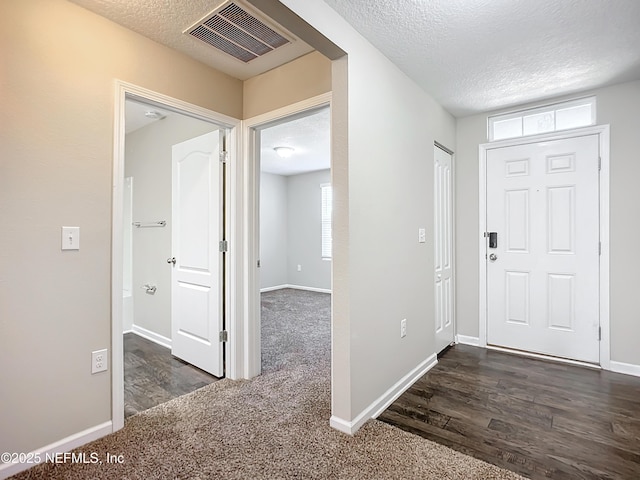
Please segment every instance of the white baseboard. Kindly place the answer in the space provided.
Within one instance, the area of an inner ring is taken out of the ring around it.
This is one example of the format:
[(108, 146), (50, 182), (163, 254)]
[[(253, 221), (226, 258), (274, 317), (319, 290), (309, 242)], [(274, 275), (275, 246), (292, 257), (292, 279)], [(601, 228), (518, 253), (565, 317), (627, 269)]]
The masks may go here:
[(480, 345), (480, 341), (478, 337), (474, 337), (463, 335), (456, 335), (456, 343), (473, 346), (478, 346)]
[(153, 342), (167, 348), (171, 348), (172, 343), (171, 339), (134, 324), (132, 330), (133, 333)]
[(283, 289), (288, 288), (288, 285), (284, 284), (283, 285), (279, 285), (270, 287), (261, 288), (260, 291), (261, 293), (273, 291)]
[(614, 372), (619, 373), (636, 376), (640, 377), (640, 365), (630, 364), (621, 362), (611, 361), (610, 364), (610, 370)]
[(332, 293), (331, 289), (327, 289), (312, 287), (293, 285), (292, 286), (291, 284), (286, 287), (288, 288), (300, 290), (304, 290), (309, 291), (323, 293)]
[[(113, 432), (112, 422), (109, 421), (104, 423), (90, 428), (72, 435), (53, 443), (29, 453), (26, 457), (32, 460), (40, 458), (39, 464), (47, 460), (47, 456), (51, 457), (58, 453), (68, 452), (107, 435)], [(0, 480), (3, 480), (18, 473), (33, 467), (36, 463), (0, 463)]]
[(261, 288), (260, 291), (261, 293), (278, 290), (287, 288), (301, 290), (323, 293), (332, 293), (331, 289), (327, 289), (312, 287), (303, 286), (288, 284), (281, 285), (270, 287)]
[(333, 415), (330, 419), (330, 427), (353, 436), (369, 419), (376, 418), (385, 410), (403, 393), (421, 377), (437, 364), (437, 357), (435, 353), (422, 362), (371, 404), (352, 421), (347, 421)]

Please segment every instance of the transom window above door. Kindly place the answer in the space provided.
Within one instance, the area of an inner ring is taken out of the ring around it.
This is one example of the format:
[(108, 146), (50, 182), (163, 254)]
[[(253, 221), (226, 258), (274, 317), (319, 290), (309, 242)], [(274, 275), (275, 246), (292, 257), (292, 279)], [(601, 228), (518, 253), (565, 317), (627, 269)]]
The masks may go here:
[(488, 117), (488, 135), (489, 141), (496, 141), (582, 127), (596, 125), (596, 97), (594, 96), (544, 106), (540, 107), (492, 116)]

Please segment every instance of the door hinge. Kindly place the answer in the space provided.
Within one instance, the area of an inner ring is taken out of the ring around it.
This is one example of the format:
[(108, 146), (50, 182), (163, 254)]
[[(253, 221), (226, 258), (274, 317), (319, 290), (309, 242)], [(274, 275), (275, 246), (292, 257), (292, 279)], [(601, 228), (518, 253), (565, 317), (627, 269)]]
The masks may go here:
[(483, 237), (485, 238), (489, 237), (490, 232), (483, 232)]
[(598, 341), (601, 341), (602, 337), (602, 331), (600, 325), (598, 328)]
[(219, 242), (219, 251), (224, 253), (228, 251), (228, 241), (224, 240), (223, 240)]
[(603, 254), (602, 253), (602, 245), (600, 241), (599, 243), (599, 255)]
[(599, 155), (598, 160), (598, 171), (601, 171), (602, 161), (602, 159)]
[(227, 342), (228, 340), (228, 332), (225, 330), (224, 330), (220, 332), (219, 337), (219, 341), (222, 342)]
[(259, 260), (257, 260), (257, 268), (260, 268), (261, 266), (261, 261)]
[(221, 151), (219, 156), (221, 164), (222, 163), (226, 163), (227, 161), (228, 156), (228, 152), (224, 151)]

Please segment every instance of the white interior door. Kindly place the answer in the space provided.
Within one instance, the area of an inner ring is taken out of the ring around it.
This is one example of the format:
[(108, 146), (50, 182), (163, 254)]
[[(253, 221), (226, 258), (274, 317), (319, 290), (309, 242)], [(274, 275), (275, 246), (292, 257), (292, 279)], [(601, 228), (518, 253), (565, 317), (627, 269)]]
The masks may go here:
[(435, 288), (435, 324), (436, 351), (440, 352), (454, 341), (453, 314), (453, 270), (452, 266), (453, 250), (453, 222), (452, 199), (452, 155), (435, 145), (434, 150), (434, 230), (435, 270), (434, 274)]
[(597, 134), (567, 139), (493, 149), (487, 151), (487, 231), (497, 233), (497, 244), (494, 249), (487, 238), (487, 340), (489, 344), (595, 363), (599, 363), (599, 142)]
[(223, 376), (223, 351), (220, 335), (222, 328), (222, 254), (219, 250), (219, 242), (222, 238), (222, 218), (223, 198), (221, 184), (222, 179), (220, 157), (220, 133), (215, 131), (173, 146), (172, 159), (172, 242), (173, 258), (171, 292), (172, 354), (218, 377)]

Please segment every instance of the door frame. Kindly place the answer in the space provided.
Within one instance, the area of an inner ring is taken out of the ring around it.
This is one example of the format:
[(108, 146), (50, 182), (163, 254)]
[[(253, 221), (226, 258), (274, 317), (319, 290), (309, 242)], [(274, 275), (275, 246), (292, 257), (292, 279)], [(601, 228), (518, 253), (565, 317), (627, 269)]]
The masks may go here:
[(247, 275), (244, 285), (246, 289), (246, 300), (243, 325), (244, 330), (243, 359), (243, 378), (251, 378), (261, 373), (261, 343), (260, 338), (261, 332), (260, 309), (260, 280), (258, 262), (260, 258), (260, 226), (259, 222), (260, 204), (260, 163), (255, 143), (256, 139), (255, 133), (257, 129), (283, 119), (327, 106), (331, 109), (332, 93), (328, 92), (242, 121), (243, 152), (244, 150), (243, 169), (245, 181), (239, 201), (243, 203), (243, 216), (246, 242), (243, 247), (242, 255), (247, 261), (245, 271)]
[[(479, 278), (479, 346), (486, 348), (499, 348), (487, 346), (487, 285), (486, 240), (483, 233), (487, 231), (486, 222), (486, 164), (487, 152), (493, 149), (558, 140), (590, 135), (599, 135), (599, 154), (601, 161), (601, 166), (599, 178), (600, 196), (599, 201), (601, 254), (599, 260), (599, 310), (601, 334), (600, 349), (600, 367), (607, 370), (611, 370), (610, 349), (610, 297), (609, 292), (610, 274), (609, 270), (610, 260), (609, 230), (610, 200), (610, 125), (598, 125), (576, 129), (494, 142), (479, 145), (479, 220), (478, 243)], [(570, 363), (593, 366), (592, 364), (570, 360), (565, 361)], [(548, 358), (533, 353), (527, 355)], [(555, 360), (564, 361), (553, 357)]]
[(229, 247), (225, 260), (225, 305), (226, 329), (229, 333), (229, 341), (226, 346), (224, 358), (226, 366), (225, 375), (230, 378), (238, 378), (239, 364), (238, 347), (242, 348), (242, 338), (237, 334), (238, 324), (236, 320), (236, 312), (240, 293), (236, 288), (237, 280), (241, 275), (241, 257), (235, 253), (240, 233), (236, 214), (238, 210), (237, 199), (239, 162), (235, 161), (239, 156), (239, 141), (238, 128), (241, 122), (237, 119), (142, 87), (119, 80), (115, 80), (112, 189), (111, 262), (111, 357), (112, 429), (113, 433), (124, 426), (124, 381), (123, 302), (122, 294), (123, 286), (123, 196), (125, 161), (125, 99), (135, 99), (199, 119), (229, 129), (228, 148), (228, 160), (226, 172), (226, 215), (225, 231)]

